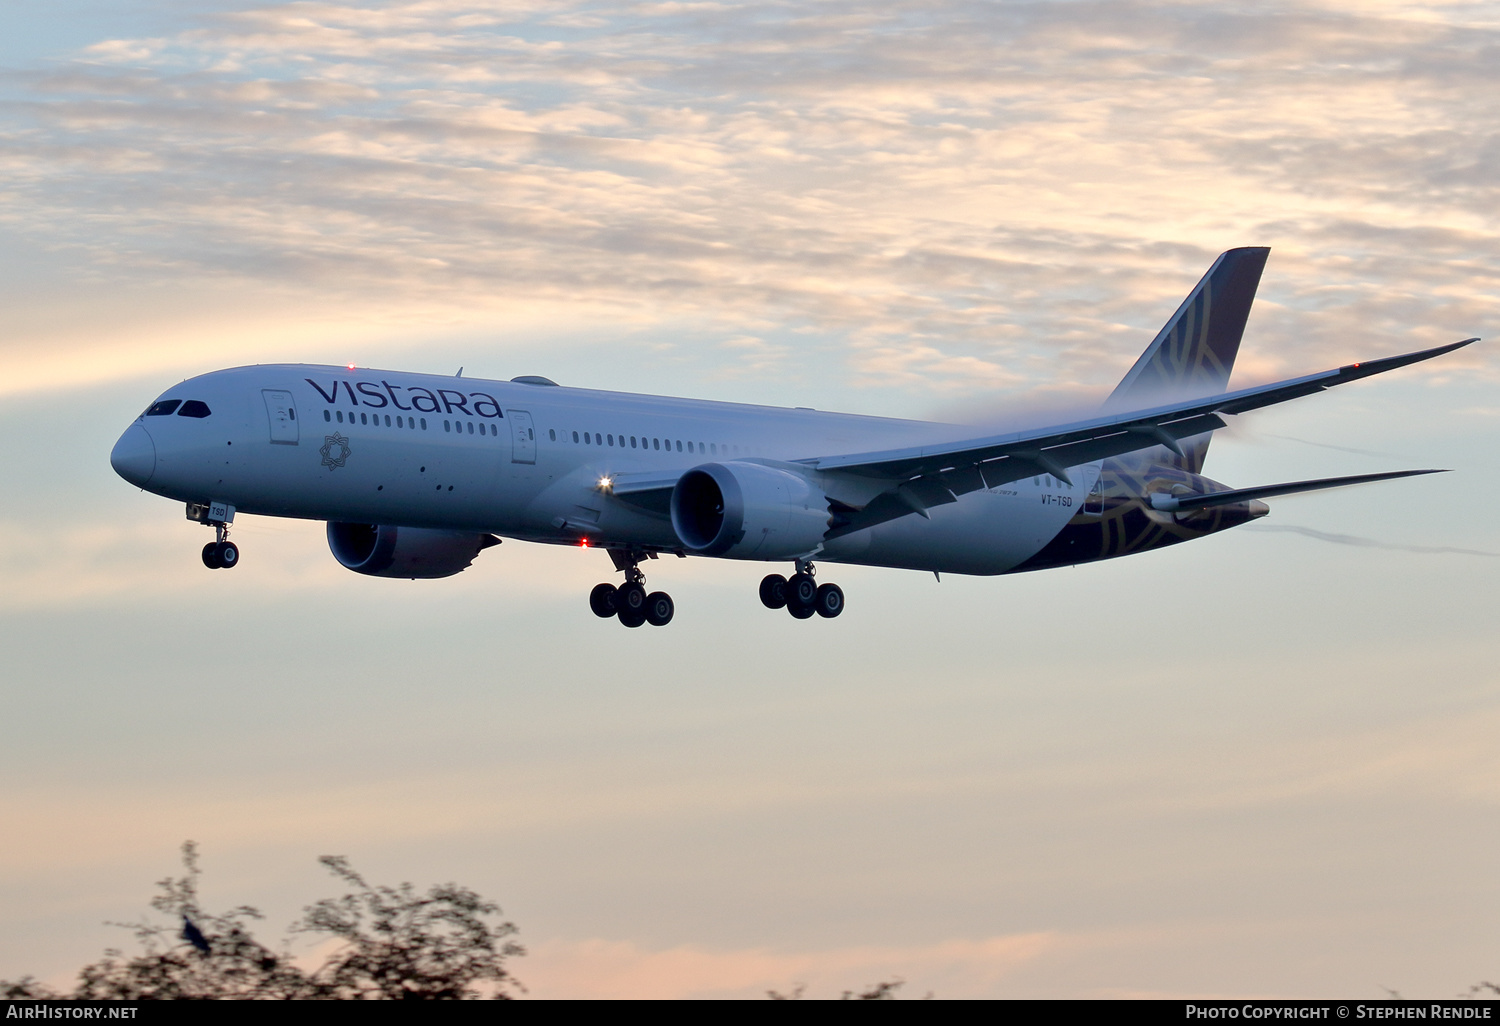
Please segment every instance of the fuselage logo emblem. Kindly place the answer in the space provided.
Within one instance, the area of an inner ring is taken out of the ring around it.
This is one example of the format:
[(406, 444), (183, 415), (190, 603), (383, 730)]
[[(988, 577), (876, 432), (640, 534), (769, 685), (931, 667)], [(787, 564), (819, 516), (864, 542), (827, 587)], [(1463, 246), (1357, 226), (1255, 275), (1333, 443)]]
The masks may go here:
[(348, 443), (348, 439), (338, 433), (325, 437), (325, 443), (319, 450), (322, 460), (321, 465), (327, 467), (331, 471), (344, 467), (352, 451)]

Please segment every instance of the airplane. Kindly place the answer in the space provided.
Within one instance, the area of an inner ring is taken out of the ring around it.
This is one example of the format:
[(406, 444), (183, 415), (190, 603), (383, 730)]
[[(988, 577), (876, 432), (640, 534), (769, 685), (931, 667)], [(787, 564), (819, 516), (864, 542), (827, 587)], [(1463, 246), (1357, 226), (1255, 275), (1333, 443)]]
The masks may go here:
[(501, 539), (606, 549), (624, 584), (600, 583), (589, 596), (591, 610), (628, 627), (667, 624), (676, 610), (667, 592), (647, 592), (642, 563), (667, 555), (791, 563), (792, 575), (767, 574), (759, 588), (761, 602), (800, 619), (838, 617), (845, 605), (841, 587), (816, 581), (816, 563), (859, 564), (953, 574), (995, 575), (1066, 566), (1143, 552), (1214, 534), (1267, 515), (1270, 497), (1442, 471), (1404, 470), (1232, 489), (1202, 475), (1209, 440), (1231, 417), (1449, 353), (1478, 338), (1233, 391), (1225, 391), (1269, 249), (1249, 246), (1221, 254), (1093, 417), (994, 435), (959, 425), (572, 388), (535, 375), (497, 381), (339, 366), (265, 365), (220, 370), (189, 379), (161, 394), (123, 433), (110, 455), (113, 469), (130, 484), (185, 504), (188, 519), (215, 529), (201, 557), (209, 569), (236, 567), (240, 550), (228, 537), (236, 513), (323, 520), (333, 558), (356, 573), (389, 578), (443, 578), (460, 572)]

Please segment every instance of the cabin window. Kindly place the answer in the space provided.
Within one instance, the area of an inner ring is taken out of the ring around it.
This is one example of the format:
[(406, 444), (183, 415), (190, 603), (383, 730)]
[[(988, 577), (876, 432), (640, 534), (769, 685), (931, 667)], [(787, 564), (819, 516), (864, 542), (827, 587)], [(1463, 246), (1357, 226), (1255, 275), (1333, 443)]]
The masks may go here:
[(474, 427), (472, 422), (466, 422), (467, 426), (467, 433), (471, 435), (474, 433)]
[(576, 445), (579, 441), (579, 436), (578, 432), (574, 431), (572, 434), (573, 441)]
[(195, 400), (188, 400), (182, 404), (181, 408), (177, 411), (177, 415), (187, 417), (201, 419), (210, 416), (211, 411), (205, 402)]
[(498, 429), (496, 425), (492, 424), (490, 426), (490, 436), (498, 436)]
[(360, 415), (360, 423), (363, 425), (367, 425), (368, 421), (367, 413), (366, 415), (363, 411)]
[(425, 418), (420, 418), (420, 425), (422, 430), (427, 430), (427, 423)]
[(711, 454), (717, 455), (717, 445), (711, 442), (710, 447)]
[(659, 439), (653, 437), (653, 448), (657, 450), (661, 448)]
[(399, 414), (395, 419), (395, 426), (398, 428), (403, 428), (404, 426), (403, 418)]
[(632, 448), (637, 448), (637, 441), (636, 436), (630, 436), (630, 444)]
[(682, 441), (678, 439), (675, 443), (677, 452), (682, 452), (683, 448)]
[(443, 423), (445, 432), (451, 432), (451, 425), (448, 420), (444, 420)]
[(694, 452), (694, 445), (692, 441), (687, 441), (687, 450), (690, 454)]
[(392, 426), (392, 421), (390, 415), (384, 415), (384, 425), (388, 427)]
[(556, 434), (555, 429), (549, 429), (549, 440), (556, 442)]
[(614, 444), (614, 438), (613, 434), (607, 435), (608, 444), (612, 447)]
[(344, 415), (342, 410), (338, 410), (340, 411), (336, 411), (336, 418), (338, 423), (344, 423)]
[(145, 416), (164, 416), (172, 414), (180, 404), (181, 400), (171, 399), (173, 400), (163, 400), (152, 405), (146, 412)]
[(331, 422), (332, 418), (331, 413), (328, 409), (324, 409), (324, 414), (325, 422)]

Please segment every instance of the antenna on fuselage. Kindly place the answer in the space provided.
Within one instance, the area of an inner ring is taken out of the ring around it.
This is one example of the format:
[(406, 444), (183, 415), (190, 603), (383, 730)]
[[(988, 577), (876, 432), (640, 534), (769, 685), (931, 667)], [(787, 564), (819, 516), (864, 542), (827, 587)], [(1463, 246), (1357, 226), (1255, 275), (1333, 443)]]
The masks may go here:
[(464, 367), (461, 366), (456, 373), (455, 377), (462, 377)]

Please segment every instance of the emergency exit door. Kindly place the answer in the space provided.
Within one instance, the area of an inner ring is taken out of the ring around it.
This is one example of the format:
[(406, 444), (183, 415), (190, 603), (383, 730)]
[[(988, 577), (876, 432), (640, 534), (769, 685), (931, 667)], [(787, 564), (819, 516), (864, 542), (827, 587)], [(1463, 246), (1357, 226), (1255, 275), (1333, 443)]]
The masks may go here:
[(299, 445), (299, 433), (292, 393), (288, 391), (264, 389), (263, 395), (269, 419), (271, 444)]

